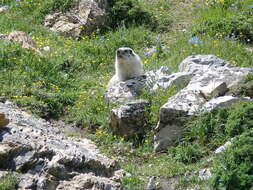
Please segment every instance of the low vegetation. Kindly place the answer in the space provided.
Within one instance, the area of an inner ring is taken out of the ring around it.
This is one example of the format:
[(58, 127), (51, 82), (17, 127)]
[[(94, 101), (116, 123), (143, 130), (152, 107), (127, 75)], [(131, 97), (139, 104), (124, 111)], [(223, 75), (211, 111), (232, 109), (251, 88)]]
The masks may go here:
[[(253, 178), (252, 174), (253, 168), (252, 164), (253, 156), (252, 146), (253, 144), (253, 130), (243, 133), (242, 135), (237, 137), (233, 140), (233, 144), (228, 149), (222, 156), (218, 156), (214, 161), (213, 178), (211, 182), (212, 187), (219, 190), (222, 189), (239, 189), (237, 190), (252, 189), (253, 187)], [(252, 129), (252, 124), (251, 127)]]
[[(160, 106), (166, 102), (168, 98), (178, 92), (174, 89), (150, 96), (143, 93), (143, 97), (152, 100), (152, 106), (149, 118), (149, 130), (142, 142), (138, 144), (113, 135), (108, 127), (108, 118), (111, 105), (105, 102), (103, 96), (108, 82), (114, 71), (113, 63), (115, 51), (118, 47), (127, 46), (133, 48), (141, 57), (144, 63), (145, 70), (157, 69), (162, 65), (170, 67), (172, 71), (177, 71), (178, 64), (189, 55), (202, 54), (213, 54), (226, 60), (235, 66), (252, 67), (253, 46), (252, 19), (253, 9), (251, 1), (227, 0), (190, 1), (186, 3), (182, 0), (177, 1), (113, 0), (109, 1), (111, 8), (109, 17), (111, 21), (105, 30), (97, 31), (89, 36), (84, 36), (78, 41), (51, 33), (42, 26), (45, 15), (55, 10), (64, 11), (73, 6), (74, 1), (32, 0), (17, 1), (11, 0), (2, 0), (0, 5), (10, 5), (9, 11), (0, 14), (0, 33), (7, 34), (13, 30), (20, 30), (29, 33), (41, 49), (46, 46), (50, 46), (50, 52), (44, 52), (46, 56), (40, 58), (33, 52), (22, 48), (17, 44), (0, 41), (0, 95), (10, 99), (38, 116), (48, 119), (60, 119), (66, 122), (73, 122), (79, 127), (83, 127), (90, 130), (89, 138), (93, 139), (108, 156), (119, 159), (120, 166), (133, 175), (122, 180), (125, 188), (133, 190), (142, 190), (147, 183), (149, 176), (157, 176), (164, 179), (182, 175), (188, 172), (196, 171), (200, 168), (214, 166), (214, 177), (209, 184), (215, 189), (250, 189), (252, 182), (252, 154), (249, 148), (252, 142), (253, 112), (253, 104), (242, 102), (230, 108), (222, 108), (209, 113), (204, 113), (194, 119), (187, 125), (188, 129), (185, 137), (178, 145), (170, 149), (165, 153), (154, 153), (152, 145), (153, 137), (153, 130), (158, 120), (158, 113)], [(239, 139), (223, 156), (219, 157), (212, 162), (208, 162), (207, 158), (213, 155), (213, 150), (232, 138)], [(252, 94), (252, 76), (247, 79), (248, 88), (242, 88), (240, 93), (244, 95)], [(0, 189), (11, 189), (9, 181), (5, 179), (0, 185)], [(204, 186), (197, 180), (187, 181), (182, 180), (182, 185), (190, 186), (197, 183)], [(185, 14), (191, 22), (184, 28), (184, 18)], [(149, 48), (156, 47), (154, 53), (148, 54)]]
[(16, 189), (17, 183), (17, 179), (14, 175), (8, 174), (4, 176), (3, 177), (0, 181), (0, 190), (12, 190)]

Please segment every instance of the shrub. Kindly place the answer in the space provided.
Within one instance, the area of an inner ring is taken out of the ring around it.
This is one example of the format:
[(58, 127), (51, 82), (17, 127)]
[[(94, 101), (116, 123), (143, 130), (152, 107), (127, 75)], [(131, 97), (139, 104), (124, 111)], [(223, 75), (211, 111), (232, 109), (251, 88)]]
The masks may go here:
[(229, 113), (225, 127), (227, 135), (231, 137), (237, 136), (250, 129), (253, 128), (253, 103), (246, 102), (242, 102), (240, 105), (236, 104), (236, 106), (233, 106), (233, 110), (230, 110)]
[(113, 28), (116, 28), (122, 25), (124, 25), (129, 26), (134, 24), (139, 25), (146, 24), (151, 22), (151, 15), (147, 12), (142, 9), (137, 1), (129, 0), (118, 0), (113, 3), (112, 2), (113, 6), (110, 9), (108, 15), (109, 26)]
[(242, 102), (237, 103), (230, 107), (219, 108), (209, 113), (209, 112), (201, 114), (200, 116), (194, 119), (189, 125), (185, 139), (188, 141), (195, 141), (199, 143), (204, 146), (206, 146), (211, 150), (215, 148), (223, 143), (227, 140), (238, 135), (242, 134), (242, 133), (250, 130), (253, 126), (253, 103), (248, 101)]
[(29, 15), (34, 22), (39, 23), (43, 23), (44, 18), (47, 14), (58, 11), (65, 12), (75, 5), (77, 1), (78, 0), (48, 0), (44, 1), (38, 0), (29, 0), (21, 1), (9, 0), (8, 4), (10, 4), (16, 12), (20, 11), (26, 18), (29, 18)]
[(186, 164), (197, 162), (198, 160), (204, 156), (204, 152), (198, 143), (194, 143), (182, 142), (184, 143), (180, 143), (177, 147), (171, 148), (171, 150), (170, 150), (175, 160), (182, 162)]
[(0, 190), (12, 190), (16, 189), (17, 184), (17, 180), (15, 176), (11, 174), (8, 174), (4, 176), (0, 181)]
[(211, 182), (211, 186), (215, 189), (220, 190), (228, 190), (233, 189), (240, 190), (253, 189), (253, 148), (252, 150), (253, 142), (253, 131), (245, 133), (241, 136), (235, 139), (234, 139), (233, 143), (224, 154), (216, 158), (214, 162), (213, 177)]

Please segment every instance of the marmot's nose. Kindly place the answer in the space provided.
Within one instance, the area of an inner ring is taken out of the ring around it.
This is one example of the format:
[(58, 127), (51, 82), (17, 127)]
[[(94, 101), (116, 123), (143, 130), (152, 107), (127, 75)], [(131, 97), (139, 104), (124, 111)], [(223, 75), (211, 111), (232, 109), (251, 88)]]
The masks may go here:
[(122, 57), (123, 56), (123, 52), (121, 50), (117, 50), (117, 55), (118, 57)]

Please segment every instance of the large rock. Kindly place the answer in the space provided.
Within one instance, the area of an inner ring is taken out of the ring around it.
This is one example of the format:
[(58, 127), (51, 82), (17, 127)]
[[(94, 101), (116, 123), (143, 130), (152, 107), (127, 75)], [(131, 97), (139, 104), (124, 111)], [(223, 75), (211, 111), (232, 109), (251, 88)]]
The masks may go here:
[[(179, 66), (181, 72), (187, 72), (192, 74), (193, 76), (187, 86), (176, 94), (176, 95), (170, 98), (167, 103), (160, 108), (160, 119), (156, 128), (154, 140), (154, 150), (159, 151), (165, 149), (169, 146), (174, 145), (177, 140), (181, 138), (184, 132), (185, 120), (188, 116), (197, 114), (202, 110), (202, 106), (211, 99), (219, 96), (223, 96), (230, 88), (238, 84), (250, 72), (249, 68), (232, 67), (229, 63), (219, 58), (212, 55), (197, 55), (195, 56), (191, 56), (185, 59)], [(212, 104), (211, 107), (222, 104), (223, 103), (217, 103), (216, 99), (216, 103), (208, 102)], [(235, 97), (234, 100), (228, 101), (222, 105), (228, 105), (236, 99)], [(209, 111), (210, 104), (207, 103), (205, 109)]]
[(162, 88), (165, 89), (170, 89), (172, 87), (176, 89), (177, 90), (179, 90), (187, 86), (190, 81), (192, 77), (192, 75), (191, 73), (183, 72), (178, 72), (180, 73), (175, 73), (168, 76), (159, 76), (154, 83), (154, 84), (151, 90), (154, 91), (155, 91)]
[(179, 66), (179, 71), (182, 72), (201, 73), (205, 72), (206, 71), (210, 68), (214, 68), (226, 66), (230, 66), (230, 64), (224, 60), (217, 57), (213, 55), (196, 55), (194, 56), (190, 56), (183, 60)]
[(105, 96), (108, 101), (115, 102), (127, 102), (136, 99), (144, 89), (148, 92), (152, 93), (153, 92), (158, 90), (159, 89), (169, 89), (172, 87), (176, 89), (174, 90), (179, 90), (187, 86), (193, 75), (191, 73), (187, 72), (183, 72), (171, 74), (170, 68), (163, 66), (157, 70), (154, 70), (146, 72), (145, 75), (138, 77), (125, 81), (120, 82), (114, 85), (115, 86), (110, 86), (105, 95)]
[(26, 33), (21, 31), (13, 31), (11, 32), (10, 32), (7, 38), (8, 40), (12, 42), (16, 42), (21, 44), (23, 48), (29, 49), (34, 51), (40, 56), (42, 56), (42, 54), (40, 50), (38, 49), (37, 45), (33, 39)]
[(125, 81), (120, 82), (110, 87), (107, 91), (105, 95), (106, 100), (112, 102), (126, 102), (134, 100), (134, 99), (140, 95), (142, 89), (145, 88), (146, 84), (146, 76), (143, 75), (143, 76), (138, 77)]
[(115, 161), (108, 158), (101, 154), (93, 142), (86, 139), (74, 138), (68, 137), (61, 132), (59, 128), (54, 127), (48, 122), (41, 119), (35, 118), (26, 113), (21, 111), (11, 103), (0, 103), (0, 112), (5, 114), (11, 121), (5, 128), (0, 129), (0, 173), (7, 171), (17, 172), (19, 189), (34, 189), (49, 190), (62, 189), (81, 190), (79, 189), (88, 190), (94, 189), (101, 190), (117, 190), (122, 189), (118, 179), (115, 174), (118, 170)]
[(112, 109), (111, 117), (110, 126), (114, 132), (114, 133), (128, 139), (131, 138), (139, 138), (144, 136), (146, 130), (147, 120), (147, 114), (149, 110), (149, 102), (145, 100), (136, 100), (138, 101), (133, 101)]
[(93, 32), (105, 24), (106, 13), (107, 1), (105, 0), (80, 0), (75, 6), (65, 13), (59, 12), (47, 15), (45, 18), (44, 25), (47, 27), (52, 31), (64, 35), (73, 37), (78, 38), (82, 33), (89, 34)]

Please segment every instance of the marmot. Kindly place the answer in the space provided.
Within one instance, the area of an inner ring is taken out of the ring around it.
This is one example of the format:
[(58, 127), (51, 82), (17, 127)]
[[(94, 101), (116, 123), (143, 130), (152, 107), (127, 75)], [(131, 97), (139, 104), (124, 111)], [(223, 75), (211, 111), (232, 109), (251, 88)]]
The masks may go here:
[(130, 48), (126, 47), (123, 47), (116, 50), (115, 67), (116, 73), (111, 79), (109, 82), (108, 87), (110, 87), (118, 82), (123, 81), (125, 81), (132, 78), (140, 76), (144, 74), (143, 65), (143, 64), (139, 56)]

